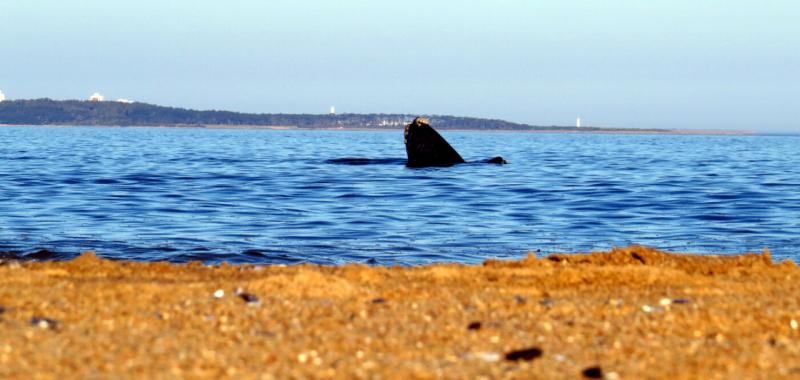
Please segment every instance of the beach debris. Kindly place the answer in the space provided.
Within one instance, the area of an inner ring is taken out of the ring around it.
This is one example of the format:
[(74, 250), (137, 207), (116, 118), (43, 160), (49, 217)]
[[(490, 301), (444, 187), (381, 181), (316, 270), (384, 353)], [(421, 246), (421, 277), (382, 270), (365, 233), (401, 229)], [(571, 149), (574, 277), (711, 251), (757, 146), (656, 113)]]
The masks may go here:
[(660, 306), (657, 306), (643, 305), (641, 309), (643, 312), (648, 313), (660, 312), (664, 311), (664, 308)]
[(217, 289), (213, 294), (213, 297), (219, 299), (224, 297), (225, 295), (225, 291), (221, 289)]
[(664, 306), (669, 306), (671, 303), (672, 305), (672, 300), (668, 298), (663, 298), (659, 300), (659, 305)]
[(480, 352), (474, 355), (476, 358), (487, 362), (496, 362), (500, 360), (500, 354), (496, 352), (486, 351), (482, 352)]
[(790, 322), (790, 326), (793, 330), (797, 330), (800, 326), (798, 323), (798, 321), (794, 319), (793, 318)]
[(593, 366), (587, 368), (582, 371), (582, 375), (586, 378), (595, 379), (602, 379), (603, 377), (603, 372), (601, 367), (597, 366)]
[(480, 330), (482, 326), (482, 323), (479, 321), (476, 321), (469, 323), (467, 327), (468, 330)]
[(461, 358), (465, 360), (479, 360), (487, 362), (495, 362), (500, 361), (502, 357), (500, 353), (492, 351), (480, 351), (482, 352), (468, 353), (461, 355)]
[(542, 306), (549, 308), (553, 306), (554, 306), (555, 302), (552, 299), (548, 298), (544, 298), (540, 300), (539, 304)]
[(260, 299), (255, 295), (250, 293), (245, 292), (243, 288), (242, 287), (238, 287), (234, 290), (234, 294), (240, 298), (248, 304), (254, 304), (252, 305), (258, 304), (260, 303)]
[(518, 295), (514, 295), (513, 299), (519, 304), (525, 304), (527, 301), (526, 297), (516, 294)]
[(768, 344), (773, 347), (776, 347), (778, 344), (777, 340), (774, 337), (770, 337), (767, 341), (767, 345)]
[(635, 260), (639, 261), (642, 264), (646, 264), (645, 260), (638, 254), (638, 253), (635, 252), (631, 253), (631, 257)]
[(30, 320), (30, 325), (38, 327), (42, 329), (50, 329), (55, 330), (58, 326), (58, 321), (48, 318), (34, 316)]
[(385, 298), (381, 297), (377, 297), (373, 299), (372, 298), (371, 303), (376, 304), (383, 304), (387, 302), (387, 301)]
[(691, 301), (689, 299), (683, 298), (677, 298), (672, 300), (672, 303), (677, 304), (687, 304)]
[(249, 304), (258, 304), (260, 303), (260, 299), (256, 296), (250, 293), (242, 292), (237, 295), (246, 303)]
[(542, 350), (537, 347), (530, 347), (528, 348), (520, 349), (511, 351), (505, 354), (505, 360), (510, 361), (530, 361), (536, 359), (542, 355)]
[(1, 316), (4, 312), (5, 314), (6, 308), (4, 306), (0, 305), (0, 314)]

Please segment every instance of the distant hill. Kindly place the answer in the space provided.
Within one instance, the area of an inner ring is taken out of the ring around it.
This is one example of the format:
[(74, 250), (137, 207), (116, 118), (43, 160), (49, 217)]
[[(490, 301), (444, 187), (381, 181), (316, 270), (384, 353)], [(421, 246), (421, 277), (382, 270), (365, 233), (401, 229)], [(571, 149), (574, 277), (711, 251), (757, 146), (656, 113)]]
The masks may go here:
[(254, 126), (290, 127), (308, 129), (333, 129), (337, 128), (360, 129), (399, 129), (403, 127), (417, 116), (426, 116), (436, 129), (544, 131), (626, 132), (645, 132), (666, 133), (671, 131), (659, 129), (639, 129), (549, 126), (536, 126), (493, 119), (435, 115), (379, 114), (255, 114), (213, 110), (203, 111), (169, 107), (137, 102), (131, 103), (108, 101), (95, 102), (91, 101), (61, 100), (41, 99), (4, 101), (0, 103), (0, 124), (23, 125), (79, 125), (104, 126)]

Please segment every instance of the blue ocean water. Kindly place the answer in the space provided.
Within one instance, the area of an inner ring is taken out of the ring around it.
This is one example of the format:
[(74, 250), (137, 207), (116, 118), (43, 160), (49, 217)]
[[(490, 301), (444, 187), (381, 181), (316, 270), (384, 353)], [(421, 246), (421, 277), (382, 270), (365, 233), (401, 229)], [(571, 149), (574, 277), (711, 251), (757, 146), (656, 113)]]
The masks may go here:
[[(600, 250), (637, 243), (672, 251), (703, 253), (737, 253), (769, 247), (775, 258), (799, 258), (800, 250), (800, 136), (688, 136), (442, 132), (467, 161), (502, 155), (510, 165), (470, 164), (444, 168), (409, 169), (403, 166), (405, 155), (402, 132), (294, 131), (160, 128), (2, 127), (0, 131), (0, 251), (51, 259), (71, 258), (86, 250), (96, 250), (99, 255), (117, 259), (263, 263), (326, 263), (364, 262), (391, 265), (452, 261), (474, 263), (489, 258), (519, 258), (531, 251), (542, 253)], [(343, 165), (328, 161), (348, 157), (378, 159), (368, 165)]]

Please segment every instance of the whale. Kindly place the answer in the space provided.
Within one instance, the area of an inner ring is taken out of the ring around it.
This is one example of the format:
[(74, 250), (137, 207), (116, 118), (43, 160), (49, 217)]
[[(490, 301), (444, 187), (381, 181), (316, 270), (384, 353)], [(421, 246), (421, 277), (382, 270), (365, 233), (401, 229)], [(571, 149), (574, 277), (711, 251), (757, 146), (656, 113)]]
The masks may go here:
[[(325, 163), (344, 165), (363, 165), (398, 164), (404, 162), (407, 168), (446, 167), (467, 163), (457, 151), (432, 127), (427, 119), (423, 117), (417, 117), (404, 128), (404, 137), (407, 159), (403, 160), (399, 158), (373, 158), (351, 157), (339, 158), (326, 160)], [(508, 163), (503, 157), (498, 156), (485, 160), (472, 163), (485, 163), (503, 165)]]
[[(435, 167), (446, 167), (466, 163), (459, 153), (431, 126), (426, 118), (418, 117), (404, 128), (404, 140), (407, 156), (406, 166), (412, 168)], [(482, 162), (494, 164), (508, 164), (502, 157), (497, 156)]]

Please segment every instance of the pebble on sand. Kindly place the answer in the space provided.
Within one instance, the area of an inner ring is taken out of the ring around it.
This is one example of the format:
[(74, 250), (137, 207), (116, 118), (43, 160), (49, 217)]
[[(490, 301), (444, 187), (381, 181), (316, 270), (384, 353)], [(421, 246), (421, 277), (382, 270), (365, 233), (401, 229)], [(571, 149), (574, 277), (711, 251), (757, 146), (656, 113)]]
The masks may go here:
[(536, 359), (542, 355), (542, 350), (537, 347), (529, 347), (531, 348), (520, 349), (511, 351), (505, 354), (505, 359), (509, 361), (528, 361)]
[(244, 292), (239, 292), (238, 294), (239, 298), (240, 298), (248, 304), (258, 304), (260, 303), (260, 299), (255, 295), (250, 293)]
[(56, 329), (58, 325), (57, 321), (52, 319), (34, 316), (30, 320), (30, 324), (38, 327), (42, 329)]
[(500, 356), (498, 353), (494, 352), (481, 352), (477, 354), (474, 356), (481, 360), (488, 362), (496, 362), (500, 360)]
[(585, 378), (596, 379), (602, 379), (603, 377), (603, 372), (600, 366), (593, 366), (587, 368), (583, 370), (582, 374)]
[(482, 326), (482, 323), (479, 321), (476, 321), (469, 323), (467, 327), (468, 330), (480, 330)]

